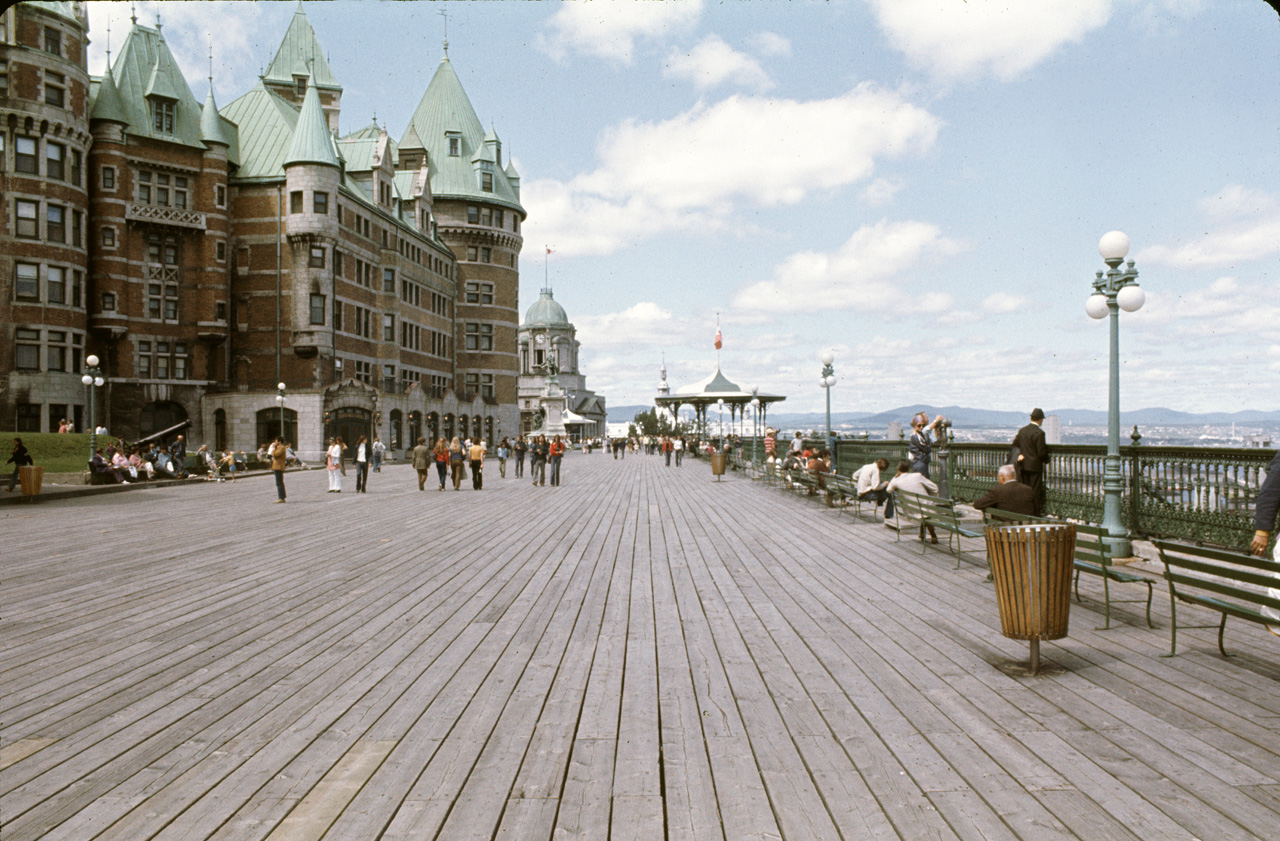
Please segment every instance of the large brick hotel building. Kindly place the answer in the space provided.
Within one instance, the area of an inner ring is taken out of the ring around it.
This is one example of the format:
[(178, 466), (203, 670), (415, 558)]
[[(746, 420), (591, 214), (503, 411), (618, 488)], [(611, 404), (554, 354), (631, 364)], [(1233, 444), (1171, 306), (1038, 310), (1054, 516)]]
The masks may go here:
[[(80, 381), (88, 354), (98, 355), (106, 385), (96, 391), (97, 418), (114, 434), (134, 439), (190, 419), (192, 440), (249, 450), (283, 430), (304, 454), (318, 452), (329, 435), (376, 435), (397, 450), (421, 435), (515, 435), (520, 423), (517, 395), (518, 258), (522, 243), (519, 179), (494, 132), (484, 130), (445, 54), (398, 144), (376, 123), (340, 136), (341, 88), (300, 5), (260, 83), (224, 107), (196, 100), (160, 29), (134, 23), (101, 79), (89, 75), (86, 64), (87, 16), (80, 2), (22, 2), (0, 16), (0, 429), (53, 432), (63, 417), (86, 429), (90, 395)], [(285, 385), (282, 413), (277, 383)]]

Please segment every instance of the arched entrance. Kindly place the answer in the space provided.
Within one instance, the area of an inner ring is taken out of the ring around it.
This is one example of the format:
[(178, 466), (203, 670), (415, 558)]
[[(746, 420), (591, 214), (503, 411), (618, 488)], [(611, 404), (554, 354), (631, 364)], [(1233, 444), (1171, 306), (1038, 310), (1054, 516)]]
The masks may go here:
[[(390, 441), (389, 446), (392, 450), (403, 448), (402, 438), (403, 420), (402, 412), (398, 409), (394, 409), (389, 413), (390, 433)], [(416, 440), (410, 442), (416, 444)]]
[(140, 412), (139, 427), (139, 437), (144, 438), (183, 422), (189, 418), (185, 409), (178, 403), (171, 401), (155, 401), (144, 406)]
[(436, 412), (432, 412), (427, 415), (426, 423), (429, 434), (428, 443), (433, 446), (441, 434), (440, 427), (440, 415)]
[(447, 444), (456, 434), (456, 420), (454, 414), (446, 414), (444, 424), (443, 438), (445, 436)]
[(354, 457), (354, 446), (361, 436), (372, 437), (372, 413), (368, 410), (356, 407), (342, 407), (329, 412), (325, 426), (326, 447), (328, 438), (341, 437), (348, 448), (352, 449), (351, 457)]
[(411, 443), (416, 446), (418, 439), (423, 436), (422, 427), (422, 412), (415, 410), (410, 412), (409, 419), (409, 435)]

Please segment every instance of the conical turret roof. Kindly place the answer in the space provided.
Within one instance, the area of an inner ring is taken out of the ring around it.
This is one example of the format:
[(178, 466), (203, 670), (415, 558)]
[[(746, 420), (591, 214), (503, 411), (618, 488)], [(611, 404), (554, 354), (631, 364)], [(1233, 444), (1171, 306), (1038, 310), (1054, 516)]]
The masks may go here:
[(309, 84), (298, 116), (289, 150), (283, 163), (285, 167), (302, 163), (320, 164), (338, 167), (340, 162), (332, 139), (315, 84)]
[(90, 116), (91, 121), (96, 120), (110, 121), (128, 125), (129, 121), (124, 104), (109, 67), (97, 87)]
[(265, 81), (293, 85), (296, 76), (308, 76), (311, 80), (309, 85), (338, 90), (342, 89), (332, 72), (324, 52), (306, 15), (300, 1), (298, 6), (277, 52), (263, 77)]
[(231, 146), (230, 139), (226, 137), (222, 120), (219, 115), (214, 96), (212, 84), (210, 84), (201, 117), (201, 139), (205, 144), (214, 143)]

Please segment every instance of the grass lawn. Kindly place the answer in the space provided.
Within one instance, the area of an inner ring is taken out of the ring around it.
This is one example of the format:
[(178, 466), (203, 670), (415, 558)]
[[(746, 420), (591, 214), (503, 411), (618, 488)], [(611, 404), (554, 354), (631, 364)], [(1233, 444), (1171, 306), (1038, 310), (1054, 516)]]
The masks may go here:
[[(12, 453), (14, 437), (21, 438), (36, 464), (44, 467), (46, 473), (68, 473), (86, 470), (89, 453), (90, 433), (22, 433), (0, 432), (0, 451), (7, 460)], [(6, 464), (3, 471), (6, 475), (12, 472), (13, 464)], [(106, 444), (105, 439), (99, 443)]]

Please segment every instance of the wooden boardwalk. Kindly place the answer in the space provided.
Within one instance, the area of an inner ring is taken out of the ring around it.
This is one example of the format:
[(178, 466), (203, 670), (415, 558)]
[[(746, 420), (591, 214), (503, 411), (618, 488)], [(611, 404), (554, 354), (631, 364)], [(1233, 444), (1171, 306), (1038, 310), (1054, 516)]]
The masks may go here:
[(320, 471), (288, 475), (290, 504), (274, 506), (270, 479), (149, 490), (3, 510), (3, 580), (0, 587), (0, 839), (44, 841), (430, 839), (709, 841), (864, 839), (1276, 839), (1280, 834), (1280, 640), (1246, 622), (1228, 624), (1229, 661), (1217, 656), (1213, 630), (1180, 633), (1180, 656), (1166, 660), (1168, 604), (1157, 598), (1157, 631), (1148, 630), (1133, 605), (1118, 606), (1119, 626), (1101, 633), (1096, 600), (1073, 606), (1070, 638), (1041, 647), (1047, 670), (1032, 678), (1019, 670), (1028, 646), (1002, 638), (986, 570), (919, 547), (884, 528), (734, 476), (715, 484), (704, 462), (666, 469), (658, 457), (571, 454), (562, 488), (534, 488), (489, 468), (484, 492), (419, 492), (406, 466), (373, 475), (371, 494), (326, 494)]

